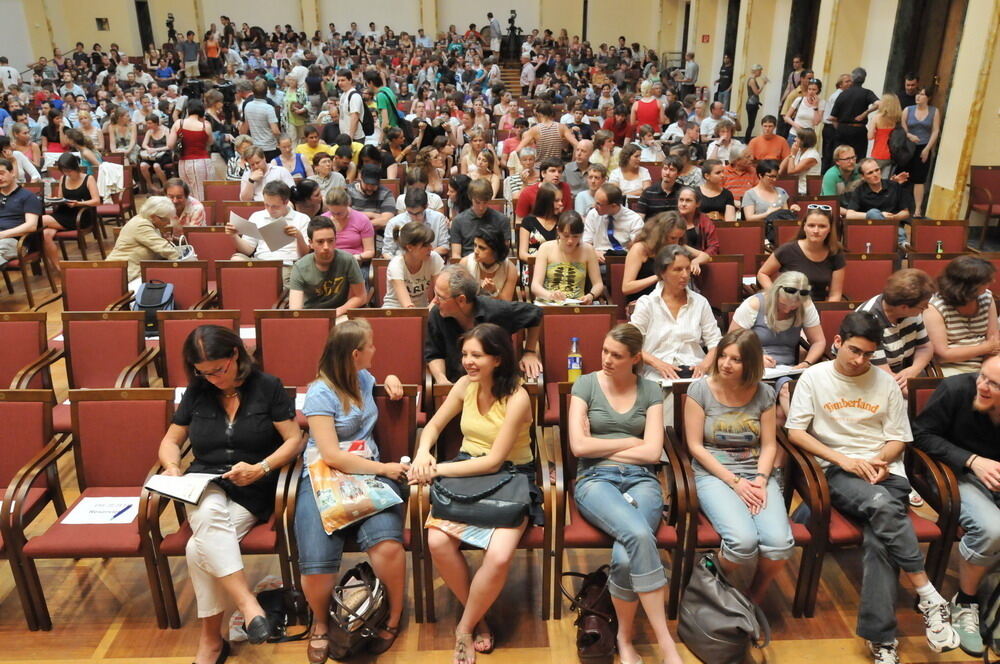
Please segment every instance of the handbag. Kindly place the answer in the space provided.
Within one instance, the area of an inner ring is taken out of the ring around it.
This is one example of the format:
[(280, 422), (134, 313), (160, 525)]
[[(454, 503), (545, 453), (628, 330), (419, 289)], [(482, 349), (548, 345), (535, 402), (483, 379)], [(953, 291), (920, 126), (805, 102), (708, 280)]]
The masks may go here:
[(529, 480), (525, 474), (515, 471), (511, 462), (505, 462), (499, 471), (489, 474), (473, 476), (435, 478), (429, 490), (433, 517), (488, 528), (511, 528), (519, 526), (527, 514), (530, 502)]
[(571, 595), (560, 582), (560, 591), (570, 601), (571, 607), (578, 614), (574, 624), (577, 628), (576, 645), (579, 659), (586, 664), (610, 664), (615, 658), (618, 623), (608, 588), (609, 566), (604, 565), (594, 571), (586, 574), (575, 572), (565, 572), (561, 576), (582, 579), (580, 587), (575, 595)]
[(762, 610), (729, 582), (722, 573), (714, 553), (706, 553), (695, 566), (680, 605), (678, 635), (687, 647), (698, 659), (707, 664), (741, 664), (746, 661), (750, 647), (763, 648), (770, 642), (770, 626)]
[[(312, 615), (303, 593), (296, 590), (281, 588), (260, 591), (257, 595), (257, 600), (265, 613), (265, 617), (269, 624), (271, 636), (268, 640), (269, 643), (281, 643), (302, 640), (309, 634), (312, 622)], [(287, 634), (287, 628), (296, 624), (302, 624), (306, 626), (304, 630), (295, 634)]]
[(186, 236), (181, 236), (176, 240), (171, 242), (171, 243), (179, 253), (179, 257), (177, 260), (182, 262), (191, 261), (196, 261), (198, 258), (195, 250), (193, 246), (189, 244)]
[(387, 594), (384, 586), (375, 574), (368, 562), (361, 562), (344, 574), (333, 590), (328, 631), (330, 656), (335, 660), (342, 661), (360, 652), (384, 626), (388, 618), (389, 610)]
[(373, 475), (362, 475), (346, 474), (327, 465), (320, 457), (308, 464), (308, 471), (313, 493), (324, 529), (328, 535), (397, 504), (403, 500), (388, 486)]

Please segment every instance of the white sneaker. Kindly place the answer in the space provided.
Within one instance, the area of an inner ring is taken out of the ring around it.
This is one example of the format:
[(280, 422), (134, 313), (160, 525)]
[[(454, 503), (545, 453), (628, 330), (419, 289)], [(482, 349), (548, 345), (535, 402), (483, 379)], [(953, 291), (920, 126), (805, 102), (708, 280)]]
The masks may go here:
[(925, 505), (925, 501), (916, 490), (911, 490), (909, 497), (909, 504), (913, 507), (917, 508), (921, 507)]
[(949, 651), (957, 648), (960, 644), (960, 637), (951, 624), (951, 615), (950, 604), (946, 601), (935, 603), (920, 601), (917, 609), (923, 614), (926, 627), (925, 633), (928, 644), (931, 649), (938, 653)]
[(892, 643), (876, 643), (869, 641), (867, 643), (873, 657), (874, 664), (900, 664), (900, 660), (898, 655), (897, 648), (898, 642), (894, 640)]

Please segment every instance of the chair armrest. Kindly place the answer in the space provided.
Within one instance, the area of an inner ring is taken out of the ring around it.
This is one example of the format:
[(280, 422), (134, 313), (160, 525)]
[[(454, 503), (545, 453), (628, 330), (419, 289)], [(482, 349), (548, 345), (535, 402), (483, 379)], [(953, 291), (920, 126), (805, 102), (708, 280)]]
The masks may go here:
[(908, 477), (918, 491), (938, 513), (939, 520), (944, 520), (953, 530), (958, 521), (958, 512), (961, 501), (958, 490), (958, 481), (952, 469), (931, 457), (924, 451), (911, 444), (906, 447), (904, 461)]
[(210, 290), (199, 300), (191, 307), (191, 310), (201, 310), (208, 309), (215, 301), (218, 295), (217, 290)]
[(135, 380), (142, 370), (154, 363), (160, 352), (160, 347), (152, 347), (144, 350), (132, 364), (122, 370), (115, 382), (115, 388), (131, 388)]
[(829, 529), (831, 503), (829, 489), (825, 474), (813, 456), (803, 452), (790, 442), (784, 429), (779, 428), (777, 435), (778, 442), (786, 451), (797, 472), (790, 477), (786, 477), (786, 482), (792, 479), (794, 487), (810, 510), (810, 517), (805, 525), (812, 535), (826, 540)]
[(692, 468), (677, 434), (672, 426), (666, 426), (665, 431), (665, 449), (667, 454), (673, 492), (670, 496), (672, 502), (670, 518), (682, 534), (693, 527), (698, 508), (698, 503)]
[(41, 473), (53, 465), (65, 454), (73, 448), (73, 440), (70, 434), (60, 434), (44, 447), (17, 472), (5, 491), (0, 510), (0, 531), (7, 542), (23, 542), (23, 532), (26, 525), (23, 521), (23, 509), (28, 491)]
[(133, 301), (135, 293), (129, 292), (127, 293), (111, 303), (105, 308), (105, 311), (125, 311), (129, 310), (127, 305)]
[(64, 356), (64, 350), (58, 349), (50, 348), (28, 365), (19, 371), (14, 377), (11, 382), (10, 389), (27, 389), (30, 384), (39, 373), (49, 367)]
[[(988, 205), (992, 206), (993, 202), (991, 192), (986, 188), (970, 184), (970, 196), (969, 194), (970, 204), (977, 204), (984, 202)], [(978, 194), (982, 195), (985, 201), (975, 200)]]
[(943, 372), (940, 367), (936, 362), (932, 360), (925, 368), (924, 372), (927, 376), (937, 378), (944, 378)]

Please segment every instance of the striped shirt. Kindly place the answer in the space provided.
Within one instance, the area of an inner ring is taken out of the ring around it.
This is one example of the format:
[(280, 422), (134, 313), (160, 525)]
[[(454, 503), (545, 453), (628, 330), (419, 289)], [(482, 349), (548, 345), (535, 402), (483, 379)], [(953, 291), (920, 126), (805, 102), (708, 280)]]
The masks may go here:
[(912, 366), (914, 353), (920, 346), (929, 342), (921, 315), (904, 318), (893, 324), (885, 314), (882, 304), (883, 295), (879, 294), (858, 307), (857, 311), (865, 311), (874, 315), (883, 329), (882, 339), (871, 360), (873, 365), (887, 365), (895, 373)]
[(560, 125), (555, 122), (538, 123), (535, 127), (537, 134), (535, 149), (536, 149), (536, 160), (540, 165), (545, 159), (552, 158), (561, 160), (563, 145), (562, 131)]
[[(947, 338), (947, 345), (952, 346), (967, 346), (982, 343), (986, 338), (990, 308), (993, 298), (991, 290), (987, 290), (977, 298), (977, 310), (971, 315), (963, 315), (950, 305), (946, 304), (939, 294), (932, 295), (930, 302), (930, 306), (935, 308), (941, 315), (944, 321)], [(950, 370), (948, 374), (965, 372), (978, 371), (984, 358), (979, 356), (961, 362), (947, 363), (941, 363), (941, 370)]]

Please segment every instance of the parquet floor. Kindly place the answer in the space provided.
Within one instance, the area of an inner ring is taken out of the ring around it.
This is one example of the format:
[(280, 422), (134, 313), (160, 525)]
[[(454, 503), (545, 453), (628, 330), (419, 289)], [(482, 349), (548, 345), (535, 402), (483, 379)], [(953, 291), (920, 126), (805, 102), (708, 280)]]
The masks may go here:
[[(183, 560), (175, 560), (173, 570), (183, 622), (180, 630), (160, 630), (156, 626), (143, 566), (139, 560), (41, 561), (39, 568), (54, 625), (52, 632), (28, 632), (8, 566), (0, 561), (0, 663), (77, 664), (104, 662), (127, 664), (187, 664), (192, 658), (198, 634), (193, 597)], [(853, 636), (860, 581), (860, 550), (828, 555), (823, 572), (816, 615), (813, 619), (792, 619), (791, 604), (798, 561), (797, 555), (775, 583), (763, 607), (771, 623), (774, 641), (755, 659), (792, 664), (859, 664), (871, 661), (861, 640)], [(497, 633), (497, 651), (478, 660), (487, 664), (571, 664), (576, 661), (572, 614), (548, 623), (539, 619), (541, 578), (538, 554), (519, 553), (500, 599), (488, 616)], [(439, 622), (416, 625), (409, 605), (404, 615), (404, 629), (393, 649), (377, 659), (381, 662), (415, 664), (451, 662), (452, 637), (458, 606), (440, 580), (436, 582), (435, 599)], [(958, 651), (938, 656), (924, 646), (922, 618), (912, 610), (913, 589), (903, 588), (898, 601), (902, 658), (907, 664), (978, 661)], [(229, 662), (246, 663), (302, 664), (306, 659), (302, 642), (276, 645), (236, 645)], [(570, 551), (565, 569), (587, 571), (607, 561), (608, 553), (601, 551)], [(253, 581), (277, 572), (277, 561), (267, 557), (247, 558), (248, 577)], [(17, 311), (27, 306), (19, 282), (16, 296), (0, 293), (0, 311)], [(651, 631), (641, 628), (637, 640), (646, 663), (657, 661)], [(69, 458), (60, 473), (69, 501), (76, 495), (76, 483)], [(943, 593), (950, 596), (956, 589), (957, 554), (954, 550)], [(59, 302), (49, 306), (52, 334), (58, 329)], [(43, 277), (36, 278), (36, 294), (41, 300), (49, 293)], [(39, 519), (38, 529), (54, 518), (50, 510)], [(57, 384), (65, 387), (65, 376), (56, 371), (53, 377)], [(345, 556), (345, 569), (360, 557), (356, 554)], [(684, 649), (685, 662), (698, 661)], [(375, 661), (369, 657), (355, 661)]]

